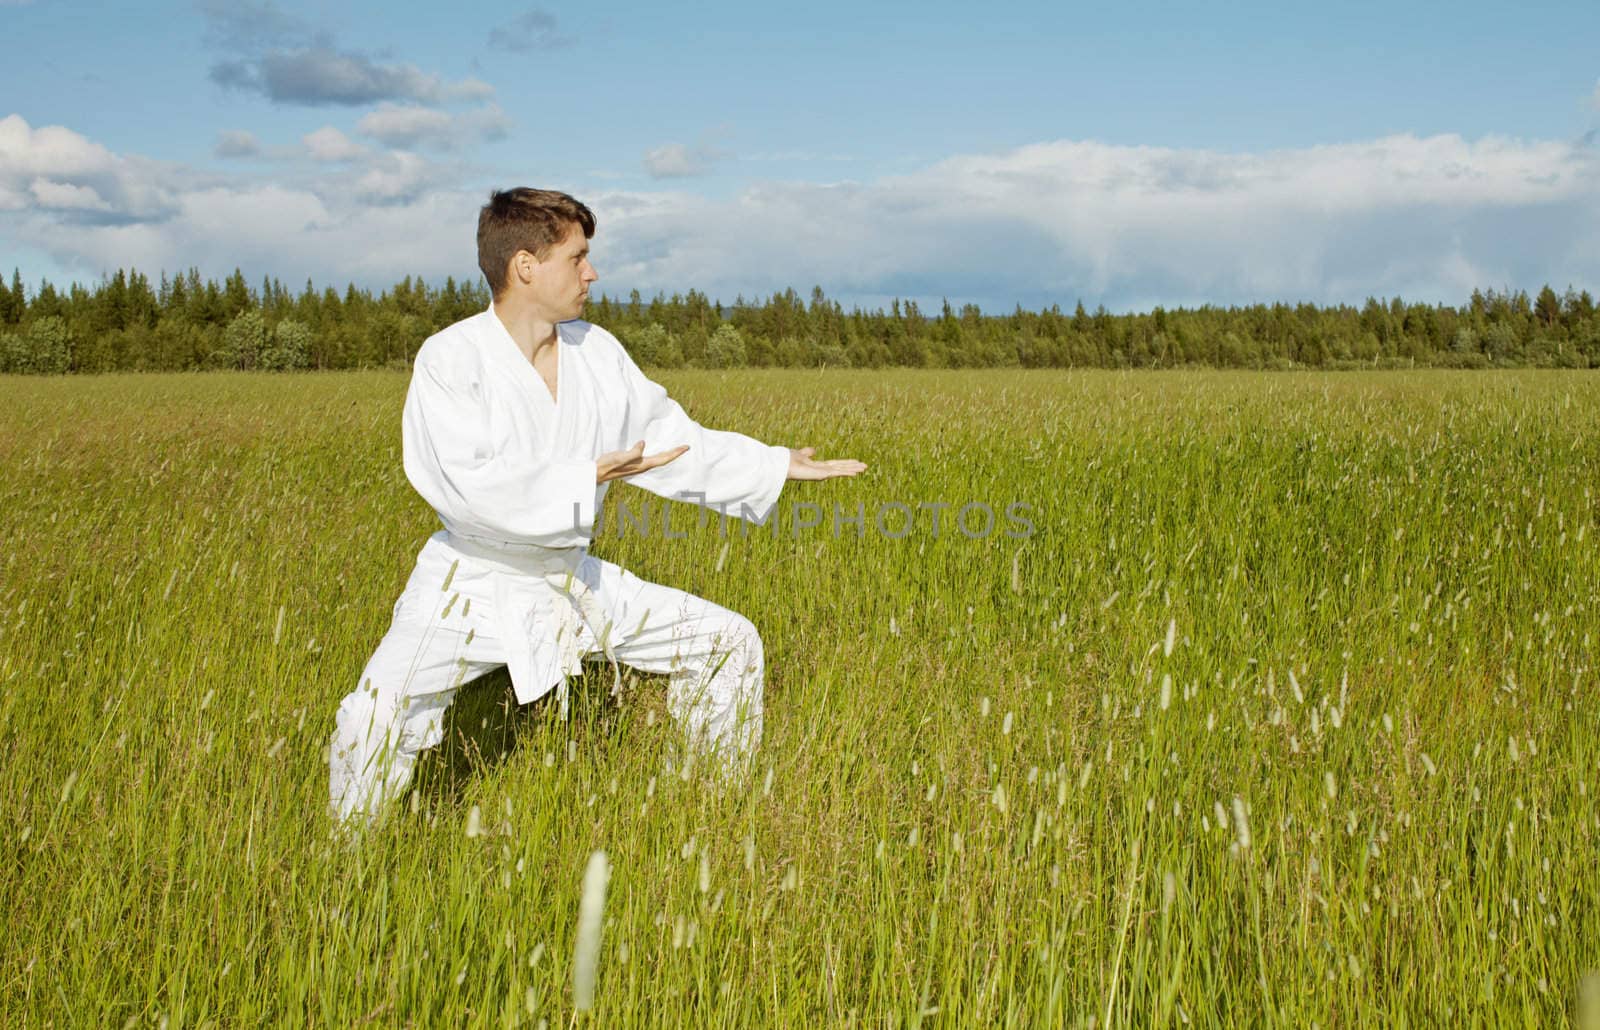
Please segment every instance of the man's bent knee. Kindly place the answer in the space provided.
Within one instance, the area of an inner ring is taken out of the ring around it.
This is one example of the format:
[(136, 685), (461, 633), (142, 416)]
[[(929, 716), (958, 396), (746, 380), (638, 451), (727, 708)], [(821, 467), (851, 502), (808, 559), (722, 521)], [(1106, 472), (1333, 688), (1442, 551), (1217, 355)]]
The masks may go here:
[(730, 612), (725, 615), (715, 634), (715, 647), (717, 652), (741, 663), (740, 673), (752, 669), (759, 673), (764, 659), (763, 645), (759, 633), (753, 623), (743, 616)]

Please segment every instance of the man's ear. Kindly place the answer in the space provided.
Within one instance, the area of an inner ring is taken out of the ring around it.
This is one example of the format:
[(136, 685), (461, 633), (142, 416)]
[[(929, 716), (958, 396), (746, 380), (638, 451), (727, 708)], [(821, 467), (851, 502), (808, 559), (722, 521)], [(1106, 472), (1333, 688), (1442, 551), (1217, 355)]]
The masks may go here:
[(510, 263), (510, 277), (526, 285), (533, 281), (535, 268), (538, 262), (534, 255), (525, 250), (518, 250), (513, 256)]

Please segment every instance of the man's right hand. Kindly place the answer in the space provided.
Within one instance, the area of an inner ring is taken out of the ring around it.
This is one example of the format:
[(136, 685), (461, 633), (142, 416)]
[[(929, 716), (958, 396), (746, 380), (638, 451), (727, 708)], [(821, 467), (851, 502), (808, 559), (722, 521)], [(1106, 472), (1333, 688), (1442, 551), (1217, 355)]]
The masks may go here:
[(687, 445), (681, 445), (671, 450), (648, 456), (644, 455), (644, 440), (639, 440), (628, 450), (604, 454), (596, 459), (598, 484), (635, 475), (666, 464), (678, 458), (689, 449)]

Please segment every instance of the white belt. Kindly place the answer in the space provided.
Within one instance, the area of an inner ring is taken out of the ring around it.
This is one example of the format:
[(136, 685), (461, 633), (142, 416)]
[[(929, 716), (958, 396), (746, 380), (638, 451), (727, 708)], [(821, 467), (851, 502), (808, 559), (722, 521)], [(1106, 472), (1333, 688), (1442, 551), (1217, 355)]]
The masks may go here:
[[(446, 542), (450, 549), (491, 569), (495, 624), (507, 654), (507, 665), (518, 702), (524, 705), (556, 689), (563, 720), (571, 715), (567, 677), (580, 672), (584, 650), (579, 636), (586, 625), (613, 668), (613, 694), (620, 692), (620, 673), (610, 640), (610, 623), (599, 600), (578, 574), (585, 552), (582, 548), (507, 547), (450, 534)], [(540, 607), (547, 607), (556, 625), (541, 624), (537, 617)]]

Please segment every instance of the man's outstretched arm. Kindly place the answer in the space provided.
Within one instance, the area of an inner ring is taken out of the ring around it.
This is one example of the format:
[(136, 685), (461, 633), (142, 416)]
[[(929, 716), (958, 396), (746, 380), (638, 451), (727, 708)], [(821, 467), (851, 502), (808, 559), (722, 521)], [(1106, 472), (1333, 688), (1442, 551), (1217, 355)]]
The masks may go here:
[[(640, 440), (626, 451), (611, 452), (596, 459), (596, 483), (603, 483), (636, 475), (669, 463), (689, 451), (688, 445), (681, 445), (655, 455), (644, 455), (644, 441)], [(864, 463), (854, 459), (815, 460), (815, 447), (790, 448), (790, 458), (787, 480), (812, 481), (840, 477), (852, 477), (868, 468)]]
[(601, 461), (618, 469), (610, 478), (628, 477), (630, 482), (663, 497), (695, 500), (728, 513), (754, 512), (758, 516), (770, 510), (787, 480), (815, 480), (859, 474), (866, 466), (848, 459), (817, 461), (814, 449), (770, 446), (742, 434), (708, 429), (689, 417), (661, 386), (647, 378), (621, 346), (617, 344), (618, 371), (629, 397), (628, 439), (641, 440), (629, 450), (602, 456)]

